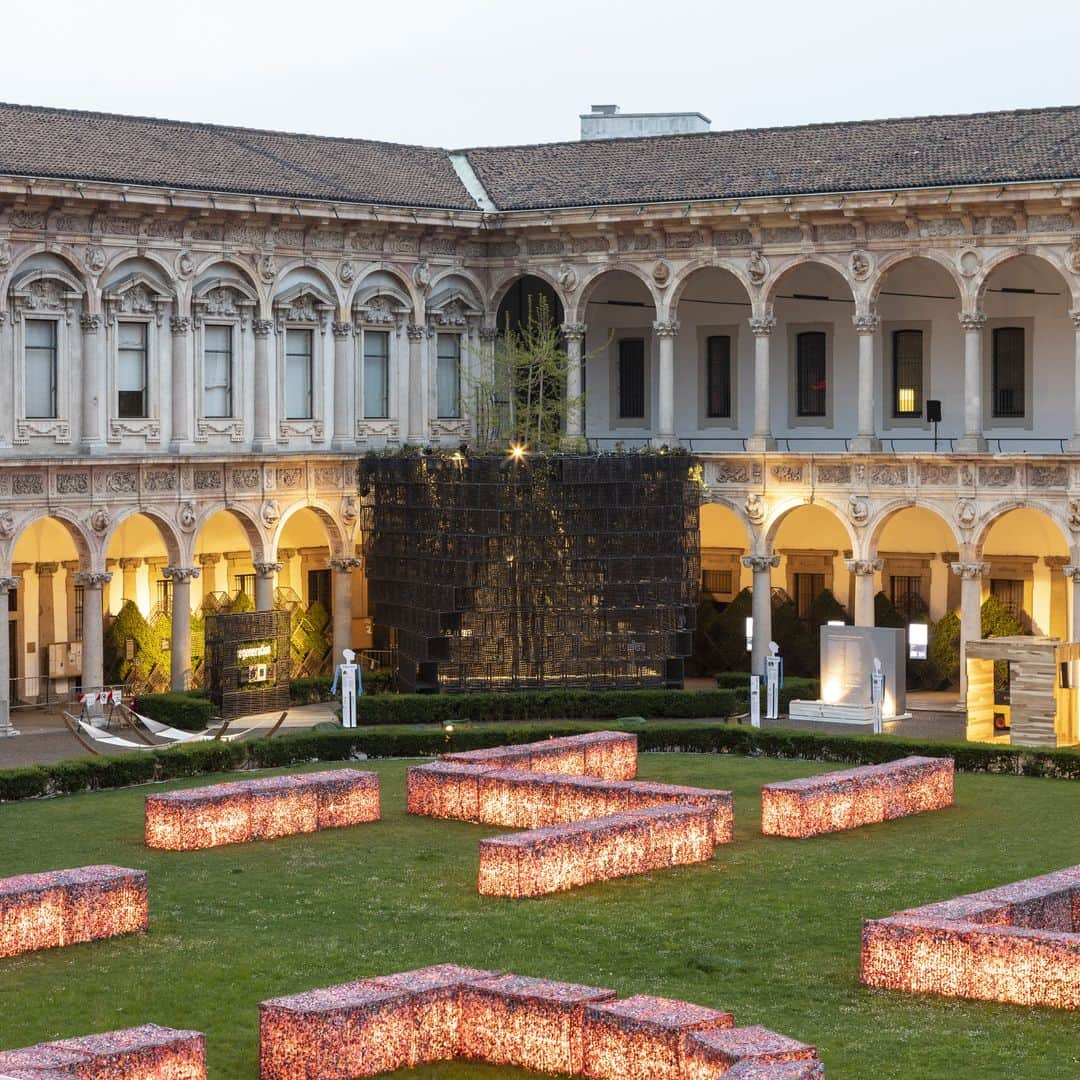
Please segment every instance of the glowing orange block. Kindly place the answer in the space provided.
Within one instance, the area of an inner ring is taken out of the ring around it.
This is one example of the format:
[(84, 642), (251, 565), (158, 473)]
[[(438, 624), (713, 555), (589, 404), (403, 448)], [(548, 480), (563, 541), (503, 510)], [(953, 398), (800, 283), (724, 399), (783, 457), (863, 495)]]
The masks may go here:
[(731, 790), (708, 789), (653, 783), (633, 782), (627, 785), (628, 805), (631, 810), (667, 805), (685, 805), (708, 809), (713, 825), (713, 839), (716, 844), (727, 844), (733, 840), (733, 798)]
[(909, 757), (884, 764), (850, 769), (764, 786), (762, 790), (762, 832), (767, 835), (801, 838), (850, 829), (953, 805), (954, 762), (948, 758)]
[(309, 832), (379, 820), (380, 814), (379, 774), (343, 769), (324, 772), (254, 779), (150, 796), (145, 799), (145, 839), (147, 846), (171, 850), (193, 850)]
[(583, 1075), (594, 1080), (668, 1080), (681, 1076), (687, 1036), (692, 1031), (732, 1027), (735, 1018), (729, 1013), (664, 998), (636, 996), (615, 1001), (588, 1005), (585, 1010), (583, 1032), (584, 1054)]
[(896, 913), (888, 918), (863, 922), (861, 982), (879, 988), (1070, 1009), (1080, 1008), (1080, 865), (979, 893)]
[(26, 952), (100, 939), (148, 929), (147, 874), (143, 871), (107, 865), (100, 865), (0, 879), (0, 956), (10, 956)]
[(43, 1080), (48, 1077), (75, 1077), (87, 1080), (205, 1080), (205, 1037), (199, 1032), (178, 1030), (147, 1024), (140, 1027), (57, 1041), (14, 1051), (0, 1052), (0, 1079), (7, 1077)]
[(443, 761), (476, 766), (485, 769), (510, 769), (573, 775), (590, 775), (607, 779), (632, 779), (637, 773), (637, 740), (634, 734), (602, 731), (540, 741), (532, 743), (444, 754)]
[(446, 819), (480, 821), (479, 813), (478, 782), (484, 771), (475, 766), (442, 761), (406, 769), (407, 813)]
[(555, 799), (555, 784), (549, 775), (523, 770), (493, 770), (481, 773), (478, 779), (478, 820), (483, 823), (503, 825), (510, 827), (533, 828), (556, 824)]
[(464, 1057), (493, 1064), (517, 1066), (539, 1072), (578, 1074), (582, 1072), (584, 1055), (583, 1040), (584, 1012), (587, 1005), (616, 998), (616, 991), (513, 975), (502, 975), (466, 984), (462, 992), (462, 1053)]
[(824, 1064), (819, 1060), (804, 1060), (782, 1063), (773, 1063), (750, 1060), (743, 1060), (722, 1075), (727, 1080), (820, 1080), (825, 1077)]
[(708, 810), (694, 807), (666, 806), (556, 826), (481, 841), (478, 887), (480, 894), (521, 898), (562, 891), (594, 882), (638, 874), (673, 866), (708, 861), (713, 855), (713, 821)]
[(683, 1070), (680, 1080), (715, 1080), (719, 1076), (728, 1075), (733, 1066), (754, 1064), (759, 1068), (796, 1062), (817, 1060), (816, 1048), (758, 1026), (739, 1028), (713, 1029), (689, 1034), (686, 1041)]

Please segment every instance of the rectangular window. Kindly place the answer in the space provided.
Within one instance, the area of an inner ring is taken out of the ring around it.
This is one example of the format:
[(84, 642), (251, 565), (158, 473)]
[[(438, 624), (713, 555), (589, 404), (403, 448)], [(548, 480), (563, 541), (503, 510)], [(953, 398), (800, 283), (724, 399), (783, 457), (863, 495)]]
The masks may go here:
[(702, 570), (702, 591), (714, 595), (730, 596), (732, 591), (733, 575), (732, 570)]
[(252, 573), (250, 574), (236, 574), (234, 578), (235, 584), (235, 591), (237, 595), (243, 594), (254, 602), (255, 596), (255, 581), (256, 575)]
[(232, 344), (233, 338), (232, 327), (227, 325), (207, 325), (204, 330), (204, 398), (203, 403), (204, 415), (209, 418), (227, 418), (233, 416), (232, 389), (232, 373), (233, 367)]
[(172, 584), (171, 580), (165, 579), (158, 579), (156, 582), (156, 605), (158, 610), (163, 614), (167, 614), (171, 613), (172, 607)]
[(313, 361), (313, 330), (289, 329), (286, 332), (286, 376), (285, 413), (286, 419), (309, 419), (313, 418), (312, 401)]
[(1022, 621), (1024, 614), (1024, 581), (1020, 579), (1003, 579), (997, 578), (990, 581), (990, 594), (1002, 603), (1011, 615)]
[(1025, 414), (1025, 337), (1023, 327), (999, 327), (992, 331), (992, 396), (993, 416), (1003, 418), (1023, 418)]
[(827, 417), (827, 335), (820, 331), (809, 331), (797, 334), (796, 339), (797, 387), (797, 415), (801, 417)]
[[(84, 611), (84, 586), (78, 585), (74, 585), (74, 591), (73, 620), (74, 624), (72, 632), (72, 641), (83, 641)], [(14, 591), (10, 594), (14, 597)]]
[(331, 570), (308, 570), (308, 608), (319, 603), (328, 614), (332, 614), (332, 599)]
[(706, 387), (707, 393), (706, 414), (707, 418), (731, 418), (732, 413), (731, 408), (732, 397), (731, 390), (731, 338), (725, 335), (708, 337), (706, 344)]
[(922, 580), (921, 576), (899, 575), (891, 575), (890, 580), (890, 600), (896, 610), (909, 621), (916, 618), (925, 612), (925, 606), (922, 596)]
[(123, 418), (143, 418), (147, 416), (147, 324), (139, 322), (119, 322), (117, 332), (118, 361), (117, 372), (117, 416)]
[(461, 336), (457, 334), (439, 334), (437, 338), (437, 417), (442, 418), (461, 418), (460, 392)]
[(636, 419), (644, 421), (646, 416), (645, 377), (645, 341), (641, 338), (625, 338), (618, 341), (618, 415), (620, 419)]
[(824, 574), (807, 573), (795, 573), (794, 578), (795, 596), (797, 615), (803, 619), (809, 618), (813, 605), (817, 598), (825, 590), (825, 579)]
[(56, 418), (57, 412), (57, 322), (49, 320), (27, 320), (25, 324), (25, 414), (27, 418)]
[(363, 394), (364, 414), (365, 418), (387, 418), (389, 414), (389, 333), (384, 331), (365, 331), (363, 336), (364, 372)]
[(921, 417), (923, 406), (923, 333), (919, 330), (898, 330), (893, 333), (893, 417), (898, 418), (908, 418)]

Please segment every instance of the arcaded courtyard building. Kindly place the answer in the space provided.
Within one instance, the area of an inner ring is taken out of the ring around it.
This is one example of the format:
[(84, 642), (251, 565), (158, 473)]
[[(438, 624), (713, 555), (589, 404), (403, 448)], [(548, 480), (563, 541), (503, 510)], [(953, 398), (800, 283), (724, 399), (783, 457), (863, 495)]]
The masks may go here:
[[(960, 611), (965, 639), (979, 635), (979, 602), (994, 593), (1035, 633), (1080, 638), (1080, 298), (1080, 107), (458, 151), (0, 105), (0, 621), (0, 726), (12, 701), (34, 701), (65, 680), (50, 671), (50, 647), (81, 640), (81, 684), (101, 685), (103, 620), (131, 599), (142, 609), (200, 610), (208, 597), (247, 592), (257, 607), (318, 601), (332, 612), (334, 649), (372, 642), (357, 522), (356, 455), (368, 449), (409, 444), (456, 446), (471, 437), (473, 383), (507, 314), (541, 291), (555, 308), (572, 362), (568, 392), (587, 401), (567, 426), (597, 449), (681, 444), (704, 462), (703, 589), (720, 601), (753, 586), (757, 662), (769, 639), (769, 590), (782, 587), (801, 605), (827, 587), (865, 624), (880, 590), (901, 608), (917, 599), (933, 617)], [(170, 682), (186, 686), (192, 661), (186, 619), (172, 619)]]

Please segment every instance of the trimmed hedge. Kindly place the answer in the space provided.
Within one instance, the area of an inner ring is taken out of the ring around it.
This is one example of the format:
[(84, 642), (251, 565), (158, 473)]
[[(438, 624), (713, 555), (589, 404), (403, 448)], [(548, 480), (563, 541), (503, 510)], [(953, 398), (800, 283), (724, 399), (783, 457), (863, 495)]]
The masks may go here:
[[(308, 704), (335, 700), (336, 696), (331, 693), (332, 678), (324, 676), (294, 679), (290, 681), (290, 701), (294, 704)], [(364, 671), (362, 676), (363, 682), (363, 692), (365, 696), (390, 692), (393, 688), (394, 674), (391, 669), (379, 668), (372, 671)]]
[(674, 690), (585, 691), (569, 690), (504, 693), (449, 694), (428, 695), (414, 694), (362, 696), (357, 702), (357, 722), (362, 725), (379, 725), (514, 722), (541, 719), (613, 719), (625, 716), (686, 719), (725, 718), (746, 710), (749, 691), (717, 690), (694, 691)]
[(214, 717), (214, 706), (202, 691), (188, 691), (138, 695), (133, 706), (136, 711), (158, 722), (186, 731), (201, 731), (211, 724)]
[(903, 739), (896, 737), (838, 736), (780, 729), (757, 729), (741, 725), (675, 723), (634, 725), (569, 723), (522, 726), (464, 728), (453, 731), (378, 728), (302, 732), (234, 743), (208, 742), (117, 756), (77, 759), (53, 765), (0, 770), (0, 802), (230, 771), (362, 758), (419, 757), (496, 745), (517, 744), (599, 728), (624, 729), (637, 734), (640, 750), (750, 755), (811, 760), (850, 765), (875, 764), (910, 755), (950, 756), (960, 771), (1080, 780), (1080, 749), (1047, 750), (957, 742)]

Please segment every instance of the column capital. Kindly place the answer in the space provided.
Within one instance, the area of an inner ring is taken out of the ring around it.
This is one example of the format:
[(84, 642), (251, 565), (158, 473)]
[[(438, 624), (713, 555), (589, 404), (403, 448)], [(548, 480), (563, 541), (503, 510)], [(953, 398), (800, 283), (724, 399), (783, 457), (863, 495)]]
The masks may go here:
[(972, 312), (959, 312), (958, 317), (964, 331), (981, 331), (987, 322), (987, 316), (985, 312), (981, 311), (976, 311)]
[(755, 337), (765, 337), (770, 336), (777, 324), (776, 316), (770, 315), (759, 317), (751, 317), (748, 321), (752, 332)]
[(756, 573), (760, 573), (779, 566), (780, 560), (780, 556), (773, 554), (753, 554), (741, 556), (742, 565)]
[(264, 319), (255, 319), (252, 323), (252, 327), (255, 337), (260, 338), (268, 338), (273, 328), (273, 324), (272, 320)]
[(269, 561), (271, 562), (254, 562), (253, 567), (257, 576), (262, 577), (271, 577), (283, 569), (283, 562)]
[(425, 327), (414, 323), (409, 323), (406, 327), (407, 336), (410, 342), (419, 342), (423, 340), (425, 336)]
[(1061, 566), (1062, 573), (1068, 578), (1073, 579), (1074, 583), (1080, 583), (1080, 565), (1074, 564), (1068, 564)]
[(562, 323), (560, 329), (563, 336), (567, 341), (575, 341), (579, 342), (583, 340), (585, 336), (587, 327), (585, 323)]
[(678, 335), (680, 328), (680, 323), (677, 319), (668, 321), (660, 320), (654, 321), (652, 325), (654, 331), (659, 338), (673, 338)]
[(84, 334), (95, 334), (103, 327), (103, 316), (96, 314), (84, 314), (80, 316), (80, 326)]
[(185, 584), (189, 583), (194, 578), (198, 578), (201, 573), (201, 568), (194, 567), (164, 566), (161, 571), (163, 577), (174, 582)]
[(112, 573), (105, 571), (78, 572), (74, 578), (75, 584), (85, 588), (96, 589), (100, 589), (111, 581), (113, 576)]
[(221, 560), (221, 553), (204, 553), (196, 556), (199, 562), (203, 567), (215, 565)]
[(120, 567), (124, 570), (136, 569), (142, 565), (143, 561), (142, 557), (123, 557), (118, 560)]
[(341, 573), (346, 573), (363, 566), (363, 560), (356, 557), (346, 557), (344, 558), (333, 558), (328, 561), (331, 568)]
[(978, 579), (990, 572), (990, 564), (986, 562), (958, 562), (951, 563), (952, 572), (963, 579), (968, 580), (973, 580)]
[(1068, 314), (1076, 329), (1080, 332), (1080, 309), (1069, 309)]
[(497, 326), (487, 325), (480, 325), (478, 332), (481, 341), (490, 344), (497, 340), (499, 334), (499, 330)]
[(874, 313), (858, 314), (852, 316), (852, 321), (857, 334), (875, 334), (880, 328), (881, 319), (875, 311)]
[(6, 593), (15, 589), (19, 586), (21, 580), (17, 577), (0, 577), (0, 593)]
[(171, 333), (175, 336), (183, 336), (189, 334), (191, 327), (191, 318), (184, 316), (170, 316), (170, 327)]
[(332, 332), (335, 338), (339, 340), (346, 339), (352, 333), (353, 325), (350, 321), (334, 321), (332, 324)]
[(38, 562), (34, 564), (35, 573), (39, 576), (46, 576), (55, 574), (59, 570), (60, 563), (58, 562)]
[(845, 566), (849, 573), (859, 576), (872, 576), (873, 574), (882, 570), (884, 566), (884, 559), (874, 558), (876, 559), (849, 559), (845, 560)]

